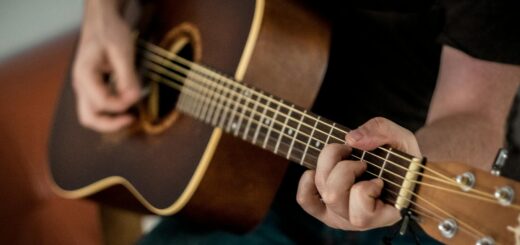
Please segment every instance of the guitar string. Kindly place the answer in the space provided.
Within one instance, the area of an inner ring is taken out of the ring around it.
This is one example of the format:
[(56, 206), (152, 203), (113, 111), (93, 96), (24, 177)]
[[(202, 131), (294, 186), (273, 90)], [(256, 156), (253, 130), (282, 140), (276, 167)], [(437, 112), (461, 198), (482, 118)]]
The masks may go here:
[[(387, 160), (387, 161), (396, 166), (405, 169), (403, 170), (407, 170), (407, 169), (397, 164), (390, 160)], [(382, 160), (385, 160), (377, 155), (373, 154), (372, 154), (372, 156), (374, 156)], [(465, 195), (469, 194), (465, 192), (461, 192), (461, 194)], [(492, 196), (491, 194), (484, 193), (485, 195), (493, 197)], [(276, 120), (273, 122), (276, 123), (280, 124), (281, 123)], [(428, 175), (425, 175), (421, 173), (422, 176), (428, 177)], [(157, 65), (153, 63), (149, 63), (153, 65), (153, 66), (157, 66)], [(174, 75), (175, 76), (179, 76), (177, 75), (172, 73), (173, 74), (170, 74), (170, 76)], [(259, 113), (260, 112), (252, 111), (255, 113)], [(163, 72), (165, 71), (171, 73), (169, 71), (163, 70)], [(250, 110), (250, 108), (245, 108), (248, 110)], [(326, 143), (324, 142), (323, 142), (320, 140), (321, 143)], [(455, 186), (460, 187), (459, 185), (455, 185)], [(158, 68), (162, 69), (164, 68), (160, 67)], [(489, 201), (493, 201), (495, 199), (493, 199)], [(303, 143), (305, 145), (309, 145), (304, 143)], [(319, 149), (316, 149), (315, 147), (315, 149), (319, 151)], [(161, 74), (161, 73), (159, 71), (158, 73)], [(455, 192), (457, 191), (451, 190)], [(153, 69), (152, 67), (149, 68)], [(166, 75), (164, 74), (162, 74), (162, 75)], [(180, 79), (182, 78), (177, 78)], [(344, 143), (343, 141), (342, 143)], [(313, 147), (312, 145), (311, 147)], [(475, 188), (474, 190), (476, 190)]]
[[(142, 40), (138, 40), (138, 44), (144, 45), (145, 50), (154, 54), (174, 65), (173, 60), (185, 65), (193, 68), (203, 75), (210, 78), (212, 77), (208, 74), (211, 73), (215, 76), (217, 76), (220, 81), (224, 81), (233, 86), (238, 87), (249, 89), (248, 87), (242, 84), (236, 82), (231, 79), (216, 72), (210, 69), (208, 69), (196, 63), (187, 60), (183, 58), (165, 50), (160, 47), (148, 42)], [(422, 164), (419, 164), (420, 167), (426, 169), (447, 181), (451, 182), (457, 185), (455, 181), (447, 176), (439, 172), (434, 170), (427, 167)], [(283, 106), (292, 111), (292, 108), (284, 104), (277, 101), (274, 101), (270, 98), (254, 90), (251, 90), (252, 93), (256, 93), (258, 97), (261, 96), (265, 99), (275, 103)], [(412, 160), (397, 153), (390, 151), (382, 146), (378, 148), (400, 158), (410, 161)], [(322, 122), (322, 124), (327, 125), (343, 133), (347, 134), (349, 133), (326, 122)], [(305, 117), (315, 120), (315, 119), (311, 117), (298, 111), (295, 111)], [(319, 129), (317, 129), (322, 133), (328, 134)], [(310, 125), (303, 123), (308, 127), (310, 127)], [(292, 117), (288, 119), (294, 120)], [(337, 138), (333, 135), (331, 136)]]
[[(175, 61), (189, 67), (194, 68), (198, 71), (200, 75), (205, 76), (211, 79), (215, 78), (219, 80), (227, 83), (233, 86), (247, 89), (251, 89), (250, 88), (227, 77), (215, 71), (206, 68), (172, 53), (158, 46), (143, 40), (138, 40), (138, 44), (144, 45), (144, 50), (153, 54), (157, 56), (174, 65), (176, 65), (171, 61)], [(278, 104), (284, 107), (289, 110), (291, 110), (291, 107), (278, 101), (273, 100), (267, 96), (258, 92), (259, 91), (251, 90), (252, 93), (256, 93), (256, 95), (262, 97), (263, 99), (271, 101), (273, 103)], [(332, 127), (336, 130), (342, 133), (348, 134), (348, 132), (334, 126), (326, 122), (322, 122), (322, 124)], [(391, 152), (396, 156), (405, 160), (411, 161), (412, 159), (401, 155), (397, 153)], [(294, 111), (304, 117), (314, 120), (316, 119), (298, 111)], [(305, 123), (304, 124), (309, 127), (313, 127)], [(326, 132), (321, 131), (322, 133), (327, 134)], [(213, 74), (214, 78), (209, 74)], [(382, 148), (383, 151), (387, 149)]]
[[(408, 190), (405, 189), (406, 192), (408, 192), (417, 198), (422, 200), (426, 202), (429, 205), (442, 212), (447, 216), (450, 217), (455, 217), (437, 206), (427, 201), (423, 198), (417, 195), (415, 192)], [(366, 171), (367, 173), (379, 178), (399, 188), (399, 184), (396, 183), (378, 175), (369, 171)], [(469, 226), (471, 230), (472, 229), (477, 233), (482, 234), (475, 229), (459, 219), (458, 219), (461, 225)], [(417, 203), (413, 204), (425, 210), (429, 210), (428, 208), (422, 207)], [(378, 167), (380, 167), (368, 161), (364, 160), (366, 162), (373, 165), (373, 166)], [(406, 198), (407, 201), (411, 201), (410, 199)], [(387, 187), (386, 190), (390, 190)], [(177, 88), (181, 88), (180, 84), (179, 87)], [(226, 109), (228, 108), (223, 108)], [(430, 210), (431, 213), (432, 211)]]
[[(451, 179), (448, 180), (450, 181), (443, 181), (439, 179), (432, 176), (425, 175), (422, 173), (417, 171), (416, 174), (420, 175), (424, 177), (428, 177), (436, 180), (440, 182), (443, 182), (449, 185), (455, 186), (456, 187), (460, 187), (460, 185), (455, 182)], [(473, 192), (484, 196), (493, 197), (493, 195), (488, 193), (486, 193), (474, 188), (469, 192)], [(391, 164), (392, 164), (407, 171), (409, 170), (405, 168), (400, 165), (397, 164), (392, 161), (388, 160)], [(274, 123), (282, 124), (280, 123), (282, 122), (278, 122), (275, 117)], [(248, 97), (245, 97), (245, 99), (252, 101), (252, 99)], [(318, 139), (319, 140), (314, 140), (321, 143), (326, 143), (322, 141)], [(461, 194), (465, 195), (469, 194), (465, 192), (461, 192)], [(493, 202), (494, 200), (495, 199), (491, 199), (487, 201), (489, 201)], [(153, 64), (151, 65), (158, 66), (158, 65), (154, 63), (150, 63)], [(173, 73), (166, 70), (163, 71), (165, 71), (173, 74)], [(383, 159), (382, 158), (376, 155), (375, 156), (377, 157), (381, 159)], [(312, 136), (306, 135), (310, 138), (312, 138)], [(335, 138), (341, 141), (343, 141), (341, 139), (337, 138)], [(267, 107), (268, 109), (272, 109), (273, 108)], [(239, 100), (242, 101), (243, 97)], [(453, 190), (451, 191), (455, 192), (457, 191)], [(254, 111), (256, 112), (254, 113), (260, 113), (258, 112)], [(309, 145), (307, 144), (303, 143), (305, 144), (303, 145)], [(251, 108), (247, 108), (248, 110)], [(162, 66), (161, 69), (163, 69)], [(176, 68), (171, 68), (174, 69)], [(207, 88), (202, 88), (205, 89)]]
[[(454, 190), (438, 186), (433, 185), (426, 183), (420, 182), (406, 178), (404, 178), (401, 176), (387, 169), (383, 169), (383, 171), (389, 173), (402, 179), (405, 180), (421, 185), (427, 186), (433, 188), (442, 190), (466, 196), (471, 197), (485, 201), (492, 203), (496, 203), (494, 199), (486, 199), (482, 197), (478, 196), (475, 196), (465, 192), (462, 192), (458, 190)], [(382, 167), (375, 165), (377, 164), (372, 164), (377, 168), (381, 169)], [(305, 143), (298, 139), (297, 140), (297, 141), (303, 144), (305, 144)], [(320, 151), (321, 150), (313, 147), (313, 146), (309, 146), (311, 147), (318, 151)], [(380, 158), (378, 159), (384, 159), (376, 155), (373, 156)], [(221, 107), (223, 105), (217, 104), (217, 106)], [(231, 109), (227, 108), (224, 108), (226, 111)], [(209, 101), (213, 104), (216, 103), (213, 101)], [(258, 125), (262, 124), (257, 121)], [(276, 128), (275, 131), (280, 132)], [(208, 98), (204, 98), (205, 101)], [(360, 159), (362, 159), (356, 156), (354, 156)], [(304, 157), (305, 159), (305, 156), (301, 156)], [(281, 133), (284, 134), (286, 133)]]

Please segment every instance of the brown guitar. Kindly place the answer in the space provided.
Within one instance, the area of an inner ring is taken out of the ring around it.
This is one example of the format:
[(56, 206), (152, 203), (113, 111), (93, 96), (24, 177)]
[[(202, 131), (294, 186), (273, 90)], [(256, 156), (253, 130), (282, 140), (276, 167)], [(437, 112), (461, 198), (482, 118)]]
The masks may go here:
[[(158, 1), (143, 18), (141, 34), (137, 42), (140, 69), (146, 84), (148, 95), (137, 109), (140, 119), (139, 124), (124, 132), (113, 135), (101, 135), (80, 126), (77, 120), (73, 94), (69, 81), (65, 86), (56, 114), (50, 145), (50, 161), (57, 192), (66, 197), (75, 198), (91, 196), (131, 207), (136, 201), (153, 213), (164, 215), (180, 213), (193, 220), (240, 230), (250, 229), (264, 216), (272, 200), (289, 160), (314, 169), (319, 151), (328, 143), (343, 143), (348, 129), (303, 109), (312, 106), (326, 69), (330, 36), (328, 23), (303, 6), (292, 1), (272, 0), (243, 1), (223, 0), (215, 1), (185, 0), (181, 1)], [(520, 185), (511, 180), (491, 175), (464, 165), (452, 163), (435, 164), (386, 147), (381, 147), (371, 152), (353, 151), (352, 158), (368, 162), (367, 177), (379, 177), (386, 183), (382, 199), (401, 209), (408, 209), (417, 222), (434, 238), (446, 243), (511, 244), (520, 240), (520, 210), (515, 191), (520, 189)]]

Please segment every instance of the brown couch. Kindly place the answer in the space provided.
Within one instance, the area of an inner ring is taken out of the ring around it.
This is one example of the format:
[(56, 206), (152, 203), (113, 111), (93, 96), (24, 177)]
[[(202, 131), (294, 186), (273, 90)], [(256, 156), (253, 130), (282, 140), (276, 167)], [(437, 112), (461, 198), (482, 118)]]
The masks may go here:
[(0, 62), (0, 244), (101, 244), (102, 239), (98, 208), (95, 204), (81, 200), (66, 200), (57, 196), (51, 191), (49, 173), (47, 165), (47, 143), (54, 106), (72, 53), (75, 35), (70, 33)]

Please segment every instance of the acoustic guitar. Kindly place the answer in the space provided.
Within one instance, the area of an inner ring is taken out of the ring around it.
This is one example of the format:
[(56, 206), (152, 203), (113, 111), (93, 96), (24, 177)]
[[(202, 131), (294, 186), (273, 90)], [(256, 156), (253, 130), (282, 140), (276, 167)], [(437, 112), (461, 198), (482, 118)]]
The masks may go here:
[[(242, 231), (253, 228), (266, 213), (287, 166), (288, 160), (314, 169), (321, 148), (330, 143), (343, 143), (349, 129), (306, 110), (313, 103), (326, 69), (330, 37), (329, 24), (304, 5), (292, 1), (278, 0), (237, 1), (231, 0), (181, 0), (176, 1), (155, 1), (152, 6), (145, 6), (138, 39), (136, 43), (138, 63), (148, 94), (136, 109), (140, 123), (118, 134), (102, 135), (82, 127), (77, 120), (74, 97), (70, 82), (66, 82), (56, 113), (50, 144), (50, 164), (56, 191), (64, 197), (77, 198), (89, 196), (132, 208), (142, 208), (160, 215), (181, 214), (194, 221)], [(520, 209), (516, 192), (520, 187), (515, 181), (492, 175), (466, 165), (454, 163), (431, 163), (397, 150), (382, 146), (371, 152), (354, 150), (350, 157), (366, 162), (368, 166), (365, 176), (381, 178), (386, 183), (381, 199), (408, 213), (428, 234), (442, 242), (453, 244), (520, 244)]]

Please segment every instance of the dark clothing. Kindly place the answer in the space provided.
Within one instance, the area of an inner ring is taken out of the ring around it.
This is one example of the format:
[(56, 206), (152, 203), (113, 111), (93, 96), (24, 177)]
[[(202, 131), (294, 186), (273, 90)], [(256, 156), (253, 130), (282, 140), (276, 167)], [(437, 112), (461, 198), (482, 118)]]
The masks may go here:
[[(333, 22), (333, 37), (328, 72), (313, 109), (316, 113), (353, 129), (374, 116), (383, 116), (413, 131), (417, 130), (424, 124), (437, 76), (442, 45), (450, 45), (475, 57), (495, 61), (520, 64), (520, 28), (516, 27), (520, 22), (518, 1), (481, 0), (437, 1), (404, 0), (361, 0), (345, 2), (330, 0), (326, 7), (321, 0), (319, 8)], [(176, 220), (166, 219), (158, 230), (143, 241), (155, 242), (169, 237), (163, 233), (172, 232), (173, 227), (178, 227), (186, 240), (175, 239), (170, 241), (184, 242), (193, 234), (204, 237), (198, 242), (205, 243), (221, 242), (226, 243), (298, 243), (313, 244), (346, 243), (362, 244), (369, 242), (379, 243), (384, 235), (391, 235), (395, 227), (365, 232), (344, 232), (329, 228), (305, 213), (295, 201), (297, 183), (303, 171), (298, 165), (292, 165), (289, 170), (273, 204), (270, 214), (257, 230), (244, 236), (208, 231), (190, 233), (190, 226), (180, 226)], [(399, 241), (414, 242), (409, 237)], [(428, 241), (422, 236), (422, 242)]]

